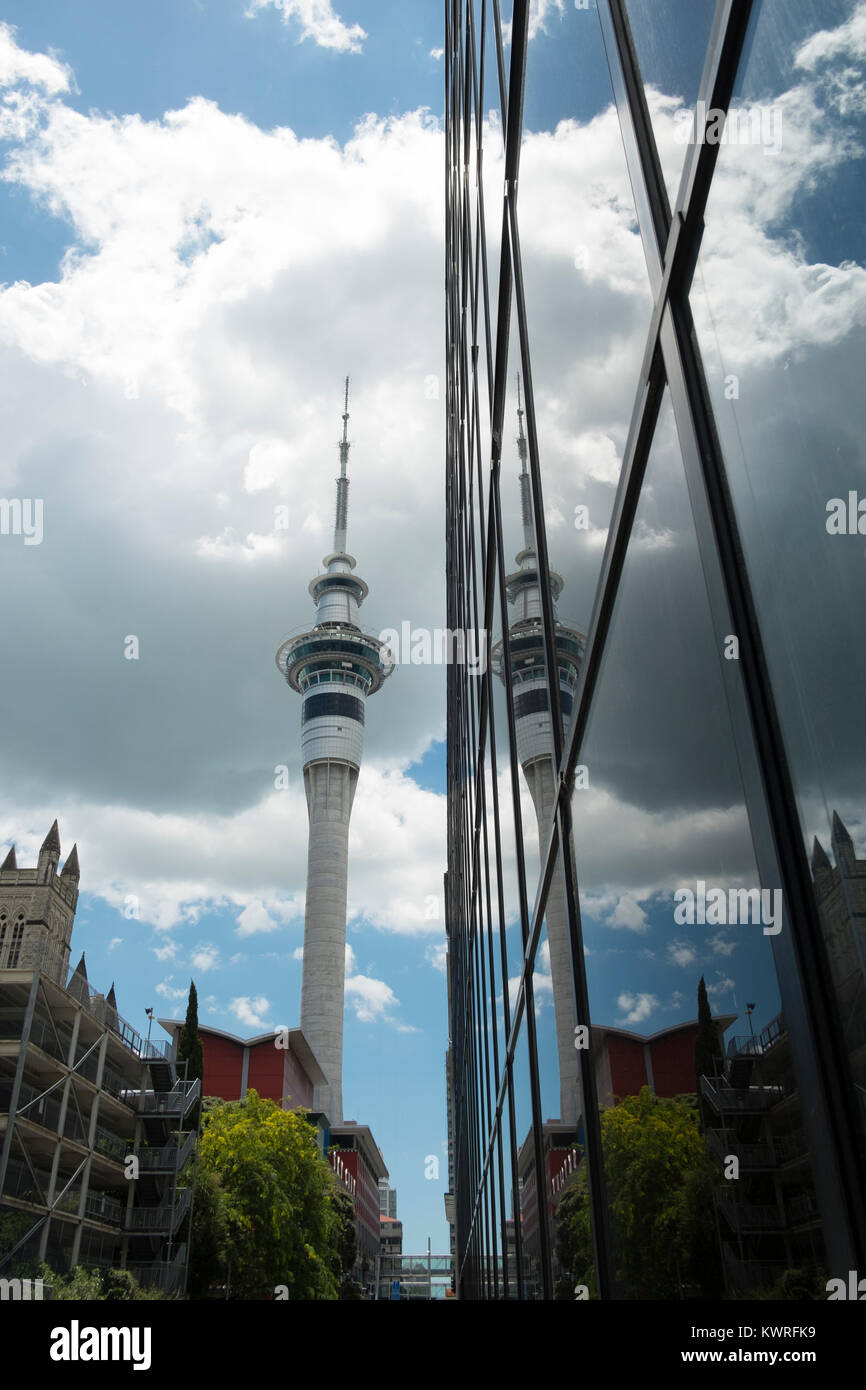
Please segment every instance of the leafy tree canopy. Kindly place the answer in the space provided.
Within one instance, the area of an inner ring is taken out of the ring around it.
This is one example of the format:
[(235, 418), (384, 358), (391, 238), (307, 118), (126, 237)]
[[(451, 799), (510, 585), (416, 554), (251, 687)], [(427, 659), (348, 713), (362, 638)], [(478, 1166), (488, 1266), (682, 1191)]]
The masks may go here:
[[(720, 1292), (720, 1280), (712, 1203), (714, 1169), (705, 1147), (693, 1098), (657, 1098), (646, 1085), (638, 1094), (601, 1113), (602, 1140), (617, 1278), (624, 1296), (660, 1299), (677, 1298), (687, 1283), (698, 1284), (707, 1295)], [(586, 1284), (592, 1297), (596, 1294), (586, 1169), (582, 1164), (573, 1187), (561, 1199), (557, 1215), (557, 1258), (575, 1284)]]
[(346, 1239), (337, 1198), (338, 1191), (329, 1165), (318, 1151), (314, 1132), (302, 1111), (286, 1111), (250, 1089), (244, 1101), (215, 1105), (207, 1111), (199, 1147), (200, 1172), (216, 1176), (223, 1196), (218, 1204), (225, 1220), (225, 1250), (229, 1265), (232, 1296), (243, 1299), (268, 1298), (277, 1286), (287, 1285), (291, 1299), (336, 1299), (342, 1270), (341, 1249)]

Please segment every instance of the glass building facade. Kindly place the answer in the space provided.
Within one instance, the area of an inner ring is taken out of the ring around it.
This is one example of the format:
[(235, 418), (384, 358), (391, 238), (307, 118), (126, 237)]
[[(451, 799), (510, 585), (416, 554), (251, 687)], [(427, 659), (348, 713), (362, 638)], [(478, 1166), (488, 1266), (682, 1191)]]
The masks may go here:
[(822, 1296), (828, 1280), (866, 1274), (866, 701), (866, 352), (866, 93), (863, 0), (446, 0), (446, 236), (448, 629), (482, 634), (486, 662), (448, 667), (448, 922), (455, 1282), (459, 1297), (501, 1299)]

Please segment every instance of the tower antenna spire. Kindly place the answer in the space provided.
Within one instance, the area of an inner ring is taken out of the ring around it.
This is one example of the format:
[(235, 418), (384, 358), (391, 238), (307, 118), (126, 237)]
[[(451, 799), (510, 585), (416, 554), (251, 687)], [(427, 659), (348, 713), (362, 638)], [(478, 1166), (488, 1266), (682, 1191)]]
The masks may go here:
[(523, 426), (524, 411), (522, 407), (520, 384), (520, 373), (517, 374), (518, 424), (519, 432), (517, 440), (518, 452), (521, 463), (521, 472), (519, 476), (521, 495), (521, 508), (524, 537), (524, 547), (526, 551), (534, 551), (534, 537), (529, 473), (527, 467), (528, 445)]
[(517, 409), (519, 433), (517, 441), (519, 456), (521, 460), (523, 473), (527, 472), (527, 442), (523, 426), (523, 421), (524, 411), (522, 407), (520, 375), (518, 371), (517, 376)]
[(346, 554), (346, 543), (348, 500), (348, 485), (347, 468), (350, 445), (347, 435), (349, 415), (348, 408), (349, 376), (345, 377), (344, 411), (342, 416), (343, 422), (343, 434), (339, 442), (340, 460), (340, 475), (337, 481), (337, 493), (333, 551), (338, 554)]

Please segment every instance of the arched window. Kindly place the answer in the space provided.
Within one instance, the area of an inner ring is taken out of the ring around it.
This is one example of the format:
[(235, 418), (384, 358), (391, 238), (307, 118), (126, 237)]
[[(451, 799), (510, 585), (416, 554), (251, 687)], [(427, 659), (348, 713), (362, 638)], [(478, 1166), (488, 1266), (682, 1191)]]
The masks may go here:
[(19, 913), (12, 927), (7, 952), (6, 968), (13, 969), (17, 967), (24, 933), (24, 913)]

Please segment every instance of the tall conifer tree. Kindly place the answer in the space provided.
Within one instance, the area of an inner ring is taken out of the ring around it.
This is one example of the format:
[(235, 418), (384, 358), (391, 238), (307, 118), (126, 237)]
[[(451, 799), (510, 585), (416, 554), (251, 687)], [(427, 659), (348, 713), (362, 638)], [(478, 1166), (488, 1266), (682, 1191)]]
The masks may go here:
[(698, 1026), (695, 1042), (695, 1057), (696, 1089), (701, 1120), (704, 1128), (708, 1121), (708, 1109), (706, 1099), (702, 1096), (700, 1079), (703, 1074), (710, 1077), (722, 1074), (724, 1059), (717, 1027), (713, 1022), (704, 978), (702, 974), (698, 988)]
[(197, 1079), (203, 1082), (203, 1048), (198, 1029), (197, 991), (193, 980), (190, 985), (185, 1023), (181, 1031), (178, 1047), (177, 1058), (179, 1062), (188, 1061), (187, 1078), (191, 1081)]

